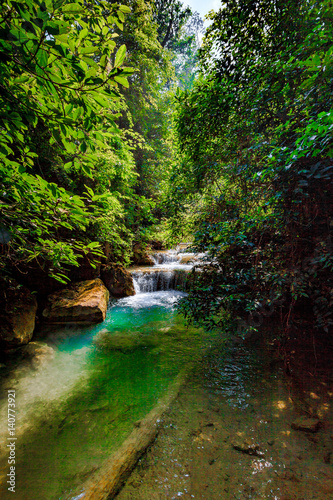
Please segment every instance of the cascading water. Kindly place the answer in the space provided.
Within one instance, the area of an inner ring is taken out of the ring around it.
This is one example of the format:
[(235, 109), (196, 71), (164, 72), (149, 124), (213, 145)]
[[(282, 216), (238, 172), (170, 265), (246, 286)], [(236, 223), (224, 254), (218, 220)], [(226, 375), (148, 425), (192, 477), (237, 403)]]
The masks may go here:
[(183, 254), (179, 253), (175, 250), (170, 250), (168, 251), (155, 253), (151, 256), (155, 264), (153, 267), (132, 271), (133, 282), (136, 293), (150, 293), (160, 291), (174, 290), (177, 289), (184, 290), (186, 285), (186, 273), (190, 271), (193, 266), (194, 254)]
[(181, 256), (175, 251), (171, 250), (166, 252), (161, 252), (153, 254), (152, 257), (155, 263), (155, 265), (159, 265), (172, 264), (179, 263), (181, 259)]
[(152, 271), (150, 272), (136, 272), (132, 274), (134, 286), (136, 293), (149, 293), (163, 290), (164, 291), (169, 290), (174, 288), (174, 278), (175, 274), (171, 271)]

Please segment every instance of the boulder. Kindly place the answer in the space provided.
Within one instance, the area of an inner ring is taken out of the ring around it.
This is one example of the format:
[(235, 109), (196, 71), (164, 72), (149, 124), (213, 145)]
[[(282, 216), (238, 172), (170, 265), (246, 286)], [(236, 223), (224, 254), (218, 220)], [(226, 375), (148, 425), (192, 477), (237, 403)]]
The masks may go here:
[(293, 422), (292, 422), (291, 426), (294, 430), (298, 430), (307, 432), (311, 432), (313, 433), (317, 432), (320, 426), (320, 420), (316, 418), (311, 418), (306, 416), (302, 416), (298, 418)]
[(185, 256), (181, 256), (179, 263), (182, 264), (193, 264), (195, 259), (194, 255), (183, 255)]
[(46, 322), (56, 324), (92, 324), (101, 322), (105, 320), (109, 296), (109, 292), (101, 280), (98, 278), (93, 280), (88, 280), (76, 283), (69, 287), (51, 294), (48, 298), (46, 307), (43, 312), (43, 317)]
[(37, 307), (37, 303), (36, 299), (26, 287), (17, 283), (15, 280), (1, 280), (0, 287), (0, 343), (4, 349), (11, 349), (26, 344), (31, 340), (34, 331)]
[(118, 298), (130, 296), (135, 295), (135, 293), (132, 275), (122, 266), (117, 264), (112, 265), (107, 265), (103, 267), (101, 273), (101, 277), (105, 285), (113, 297)]
[(149, 243), (150, 246), (152, 250), (164, 250), (165, 248), (164, 243), (162, 241), (158, 240), (151, 240)]

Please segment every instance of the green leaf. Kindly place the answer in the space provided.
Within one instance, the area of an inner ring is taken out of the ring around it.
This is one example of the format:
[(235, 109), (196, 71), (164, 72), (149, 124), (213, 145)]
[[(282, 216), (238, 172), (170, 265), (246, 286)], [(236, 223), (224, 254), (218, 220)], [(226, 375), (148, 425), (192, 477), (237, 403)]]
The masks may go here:
[(67, 12), (74, 14), (82, 14), (86, 13), (86, 9), (80, 4), (76, 3), (72, 3), (70, 4), (66, 4), (62, 6), (62, 11), (66, 13)]
[(97, 46), (90, 46), (86, 47), (83, 47), (79, 48), (79, 53), (84, 54), (89, 54), (94, 53), (99, 51), (99, 47)]
[(117, 67), (119, 67), (123, 62), (125, 58), (126, 54), (126, 46), (124, 43), (118, 50), (115, 57), (115, 62), (114, 66)]
[(128, 6), (122, 5), (121, 5), (118, 7), (120, 11), (126, 14), (130, 13), (131, 11), (131, 10)]
[(82, 169), (87, 176), (91, 178), (93, 178), (92, 174), (92, 170), (88, 167), (89, 166), (83, 163), (82, 165)]
[(126, 78), (121, 77), (119, 76), (115, 76), (114, 79), (115, 81), (124, 86), (127, 88), (129, 88), (129, 84)]

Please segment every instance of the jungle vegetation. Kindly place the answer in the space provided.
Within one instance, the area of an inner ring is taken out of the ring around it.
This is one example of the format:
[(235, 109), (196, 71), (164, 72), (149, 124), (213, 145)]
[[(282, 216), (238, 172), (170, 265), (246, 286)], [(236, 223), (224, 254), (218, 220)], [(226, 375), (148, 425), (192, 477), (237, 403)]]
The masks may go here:
[(210, 24), (203, 37), (203, 23), (199, 15), (178, 0), (126, 0), (122, 2), (71, 0), (7, 0), (0, 5), (0, 211), (1, 274), (9, 276), (28, 265), (37, 265), (65, 284), (69, 267), (78, 266), (85, 255), (93, 267), (103, 256), (107, 244), (111, 262), (130, 264), (133, 244), (147, 245), (151, 240), (162, 239), (165, 245), (190, 240), (195, 251), (205, 253), (205, 262), (191, 276), (189, 293), (179, 307), (188, 319), (210, 328), (217, 326), (232, 330), (258, 326), (264, 318), (279, 312), (283, 328), (303, 331), (310, 325), (322, 333), (332, 330), (332, 225), (333, 40), (332, 35), (333, 9), (331, 0), (229, 0), (222, 3), (218, 11), (209, 13)]

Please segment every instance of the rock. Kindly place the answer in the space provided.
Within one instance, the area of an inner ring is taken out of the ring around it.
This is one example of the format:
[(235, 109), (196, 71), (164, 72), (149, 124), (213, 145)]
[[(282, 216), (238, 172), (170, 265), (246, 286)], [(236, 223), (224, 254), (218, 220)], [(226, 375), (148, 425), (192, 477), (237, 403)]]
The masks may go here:
[(194, 260), (194, 255), (190, 256), (186, 255), (188, 256), (182, 256), (180, 259), (179, 263), (182, 264), (193, 264)]
[(291, 481), (299, 483), (300, 481), (300, 479), (296, 473), (293, 469), (286, 470), (281, 473), (277, 475), (282, 479), (284, 480)]
[(149, 243), (150, 246), (152, 250), (164, 250), (165, 248), (165, 247), (162, 241), (158, 240), (151, 240)]
[(106, 329), (104, 329), (98, 332), (94, 339), (94, 345), (99, 349), (105, 352), (112, 351), (118, 351), (124, 353), (128, 353), (133, 351), (142, 345), (141, 340), (136, 333), (129, 335), (125, 333), (116, 331), (112, 332)]
[(295, 430), (299, 430), (307, 432), (311, 432), (313, 433), (317, 432), (320, 426), (320, 420), (316, 418), (310, 418), (306, 416), (302, 416), (298, 418), (293, 422), (292, 421), (291, 427)]
[(0, 344), (6, 349), (11, 349), (26, 344), (31, 340), (34, 331), (37, 307), (37, 303), (36, 299), (26, 287), (18, 284), (15, 280), (1, 280), (0, 285), (0, 302), (1, 306), (0, 313)]
[(133, 247), (133, 256), (132, 261), (133, 259), (133, 264), (139, 266), (145, 265), (152, 266), (154, 265), (154, 261), (152, 257), (148, 254), (147, 250), (141, 247), (142, 246), (138, 244)]
[(132, 275), (121, 265), (113, 264), (115, 265), (108, 265), (103, 267), (101, 271), (101, 276), (102, 280), (112, 296), (118, 298), (130, 296), (135, 295), (135, 293)]
[(48, 323), (59, 324), (92, 324), (101, 322), (105, 320), (109, 296), (109, 292), (101, 280), (97, 279), (80, 282), (52, 294), (48, 298), (47, 305), (43, 312), (43, 317)]
[(258, 444), (253, 442), (248, 439), (237, 436), (232, 442), (232, 447), (236, 450), (249, 455), (259, 456), (262, 457), (263, 455)]

